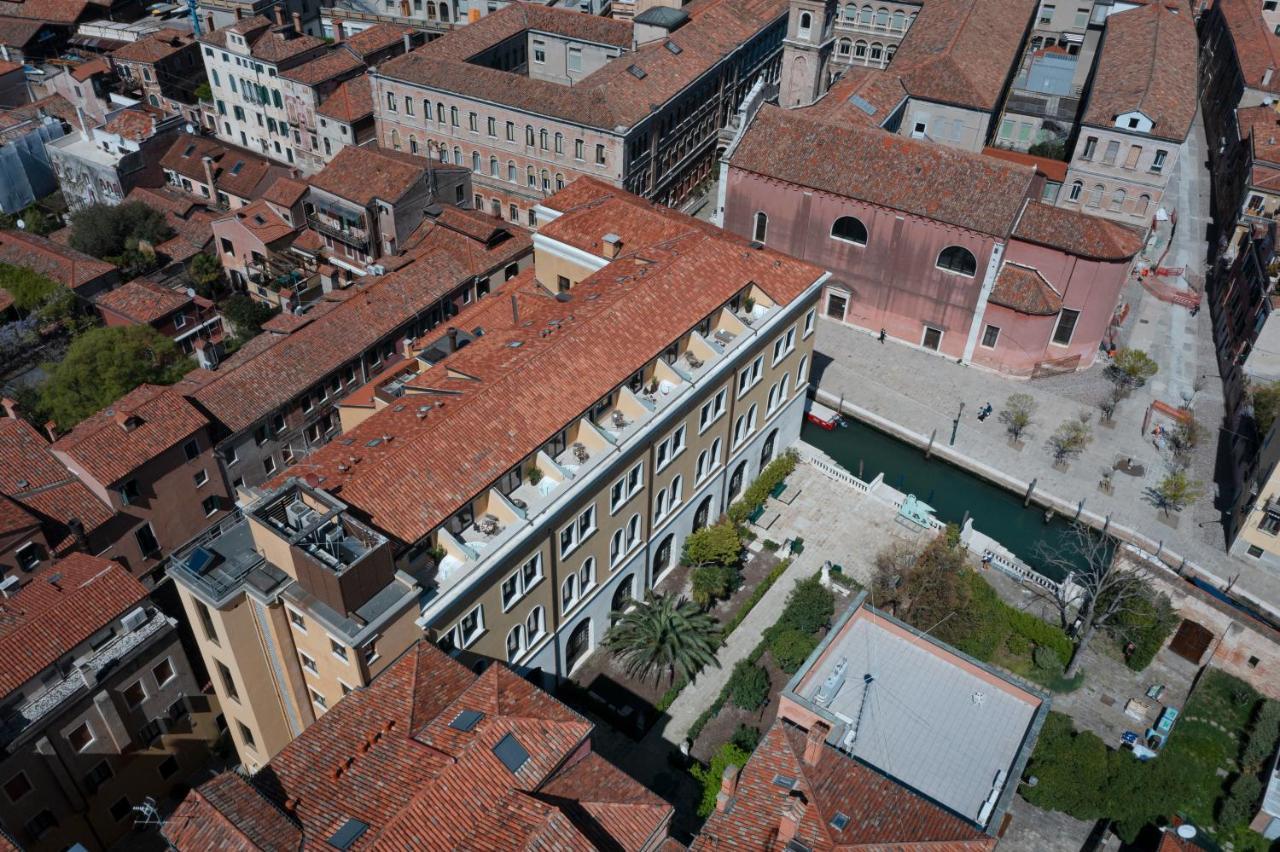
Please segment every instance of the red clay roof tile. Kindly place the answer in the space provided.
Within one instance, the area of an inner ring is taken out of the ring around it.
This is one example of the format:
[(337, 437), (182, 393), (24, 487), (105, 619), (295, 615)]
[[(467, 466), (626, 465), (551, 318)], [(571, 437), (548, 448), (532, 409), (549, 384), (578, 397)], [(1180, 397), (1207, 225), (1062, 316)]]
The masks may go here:
[(1063, 306), (1062, 296), (1033, 268), (1005, 261), (998, 273), (989, 300), (994, 304), (1003, 306), (1024, 314), (1039, 316), (1052, 316), (1058, 314)]
[(16, 230), (0, 231), (0, 263), (26, 267), (71, 289), (77, 289), (87, 284), (94, 283), (115, 272), (116, 266), (39, 236)]
[(370, 80), (366, 73), (343, 82), (325, 99), (317, 109), (318, 114), (350, 124), (373, 114), (373, 107)]
[(181, 292), (139, 278), (99, 296), (95, 303), (100, 309), (109, 311), (138, 324), (151, 324), (181, 309), (191, 303), (191, 297)]
[(70, 542), (70, 523), (76, 519), (91, 533), (111, 519), (113, 512), (53, 456), (48, 441), (23, 419), (0, 418), (0, 492), (17, 502), (47, 525), (56, 550)]
[(1136, 229), (1098, 217), (1034, 201), (1028, 203), (1013, 232), (1014, 238), (1059, 249), (1077, 256), (1106, 261), (1121, 261), (1131, 259), (1143, 246), (1143, 234)]

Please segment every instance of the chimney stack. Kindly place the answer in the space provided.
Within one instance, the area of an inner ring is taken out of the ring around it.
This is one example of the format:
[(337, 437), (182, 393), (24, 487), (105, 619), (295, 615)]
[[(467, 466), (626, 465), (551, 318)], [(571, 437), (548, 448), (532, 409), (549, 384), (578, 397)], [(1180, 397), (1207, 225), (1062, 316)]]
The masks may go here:
[(274, 8), (276, 22), (277, 26), (285, 26), (285, 10), (282, 3), (278, 3)]
[(822, 753), (830, 728), (825, 722), (815, 721), (809, 729), (806, 739), (804, 755), (804, 763), (809, 766), (816, 765)]
[(19, 417), (18, 404), (15, 400), (9, 397), (3, 397), (0, 401), (0, 406), (2, 406), (6, 416), (15, 419)]
[(512, 318), (513, 326), (518, 327), (520, 322), (518, 301), (517, 294), (513, 292), (510, 297), (512, 312)]
[(55, 420), (48, 420), (44, 425), (44, 429), (48, 440), (52, 442), (57, 440), (58, 437), (57, 432), (57, 426)]
[(292, 13), (292, 20), (295, 31), (299, 34), (303, 34), (303, 28), (302, 24), (301, 13), (297, 11)]
[(779, 821), (778, 834), (778, 843), (780, 847), (784, 847), (794, 839), (805, 813), (805, 806), (801, 798), (792, 796), (785, 807)]
[(234, 9), (236, 21), (239, 21), (243, 19), (243, 8), (238, 5)]
[(607, 259), (611, 260), (617, 258), (622, 248), (623, 244), (621, 237), (613, 233), (609, 233), (603, 236), (603, 256)]
[(413, 348), (414, 338), (407, 336), (402, 339), (401, 349), (405, 358), (410, 359), (414, 358)]
[(206, 15), (206, 19), (205, 23), (206, 27), (206, 32), (212, 32), (216, 29), (214, 23), (214, 17), (211, 13)]
[(211, 370), (215, 369), (218, 363), (218, 355), (216, 347), (208, 339), (200, 338), (195, 341), (194, 346), (196, 353), (197, 362), (202, 369)]
[(447, 331), (447, 336), (449, 341), (450, 351), (450, 355), (458, 350), (458, 328), (450, 326)]
[(727, 811), (736, 797), (737, 787), (740, 775), (740, 767), (730, 763), (722, 773), (721, 789), (716, 798), (716, 810), (720, 812)]
[(411, 52), (412, 48), (412, 33), (405, 33), (403, 36), (403, 42), (404, 52), (407, 53)]
[(202, 161), (206, 182), (209, 188), (209, 196), (216, 201), (217, 194), (216, 190), (213, 166), (213, 158), (207, 155), (202, 157)]
[(333, 26), (334, 40), (335, 44), (340, 44), (343, 42), (345, 33), (342, 21), (335, 19), (333, 22)]

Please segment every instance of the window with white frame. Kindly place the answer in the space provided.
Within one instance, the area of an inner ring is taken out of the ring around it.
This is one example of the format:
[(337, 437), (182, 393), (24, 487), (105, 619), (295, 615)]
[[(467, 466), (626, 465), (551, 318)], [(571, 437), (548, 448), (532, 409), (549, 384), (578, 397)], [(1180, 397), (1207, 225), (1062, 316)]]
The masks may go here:
[(315, 689), (310, 687), (309, 690), (313, 704), (322, 711), (327, 710), (327, 701), (324, 695)]
[(331, 653), (336, 658), (345, 663), (348, 662), (348, 654), (346, 646), (337, 640), (330, 638)]
[(525, 626), (528, 647), (532, 647), (535, 642), (541, 639), (545, 632), (545, 616), (543, 607), (539, 606), (535, 606), (526, 617)]
[(315, 659), (304, 652), (299, 651), (299, 658), (303, 669), (313, 674), (318, 674), (318, 669)]
[(595, 586), (595, 561), (594, 557), (587, 557), (577, 572), (579, 595), (584, 594)]
[(579, 599), (578, 584), (578, 578), (575, 574), (571, 574), (566, 577), (562, 583), (561, 592), (561, 613), (567, 613), (570, 609)]
[(683, 479), (681, 475), (677, 475), (673, 479), (669, 488), (669, 511), (673, 512), (681, 506), (683, 501)]
[(560, 533), (560, 556), (564, 557), (573, 551), (596, 530), (596, 522), (595, 507), (594, 503), (579, 514), (576, 520), (562, 529)]
[(808, 374), (808, 355), (806, 354), (800, 360), (796, 373), (797, 388), (801, 388), (806, 383)]
[(465, 615), (445, 634), (456, 647), (465, 648), (470, 646), (484, 631), (484, 624), (483, 605), (478, 605)]
[(628, 553), (638, 546), (640, 542), (640, 534), (642, 522), (640, 514), (636, 513), (630, 518), (626, 527), (626, 549)]
[(662, 520), (668, 513), (668, 507), (667, 503), (668, 495), (667, 490), (664, 488), (658, 491), (654, 499), (654, 523), (656, 524)]
[(737, 396), (740, 397), (743, 395), (761, 380), (763, 371), (763, 356), (758, 356), (751, 364), (741, 370), (738, 377), (737, 390)]
[(529, 592), (542, 578), (542, 562), (541, 553), (536, 553), (533, 557), (525, 561), (523, 565), (504, 580), (501, 586), (501, 598), (504, 611), (510, 610), (511, 606)]
[(525, 648), (523, 632), (525, 627), (521, 624), (517, 624), (510, 629), (506, 639), (506, 647), (507, 659), (509, 663), (514, 663), (523, 653)]
[(803, 331), (803, 337), (808, 337), (813, 333), (816, 323), (816, 308), (811, 308), (806, 314), (804, 318)]
[(610, 542), (610, 566), (615, 568), (625, 554), (625, 542), (623, 529), (620, 528), (614, 532)]
[(613, 514), (643, 487), (643, 462), (634, 465), (632, 469), (623, 477), (616, 481), (611, 488), (610, 495), (610, 510)]
[(699, 418), (699, 433), (703, 432), (725, 413), (727, 393), (725, 389), (720, 389), (713, 398), (701, 407)]
[(686, 445), (686, 426), (682, 424), (665, 439), (658, 444), (656, 452), (656, 470), (661, 471), (677, 456), (682, 452)]
[(790, 352), (794, 350), (796, 333), (796, 327), (793, 325), (781, 336), (774, 342), (773, 353), (773, 364), (775, 365)]

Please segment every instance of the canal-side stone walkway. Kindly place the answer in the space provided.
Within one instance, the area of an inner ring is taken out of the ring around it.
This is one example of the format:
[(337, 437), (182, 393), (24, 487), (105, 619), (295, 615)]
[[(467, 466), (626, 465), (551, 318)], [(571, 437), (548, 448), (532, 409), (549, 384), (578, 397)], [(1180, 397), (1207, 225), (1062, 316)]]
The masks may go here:
[[(1212, 505), (1212, 453), (1198, 454), (1191, 475), (1205, 483), (1208, 494), (1195, 505), (1182, 511), (1176, 528), (1168, 524), (1144, 495), (1166, 472), (1168, 459), (1141, 430), (1147, 401), (1139, 394), (1121, 403), (1113, 427), (1100, 426), (1096, 403), (1110, 386), (1099, 366), (1075, 375), (1019, 382), (902, 345), (880, 344), (874, 337), (822, 318), (818, 325), (813, 379), (818, 385), (818, 400), (834, 407), (841, 399), (890, 432), (906, 430), (923, 442), (936, 430), (936, 454), (972, 469), (986, 469), (986, 476), (1020, 492), (1035, 479), (1038, 496), (1054, 498), (1060, 513), (1072, 514), (1083, 499), (1084, 511), (1133, 531), (1152, 551), (1162, 546), (1188, 561), (1203, 575), (1222, 586), (1236, 576), (1235, 590), (1280, 614), (1280, 578), (1256, 565), (1229, 556), (1223, 548), (1217, 512)], [(1065, 471), (1055, 468), (1044, 443), (1059, 424), (1091, 410), (1095, 441)], [(1021, 450), (1012, 447), (997, 416), (1011, 393), (1030, 393), (1037, 401), (1037, 411)], [(1097, 486), (1102, 472), (1128, 456), (1146, 469), (1141, 478), (1114, 473), (1114, 493), (1105, 495)], [(953, 449), (947, 447), (960, 401), (966, 403)], [(977, 409), (989, 401), (996, 411), (984, 423), (976, 420)], [(999, 530), (984, 530), (998, 538)]]

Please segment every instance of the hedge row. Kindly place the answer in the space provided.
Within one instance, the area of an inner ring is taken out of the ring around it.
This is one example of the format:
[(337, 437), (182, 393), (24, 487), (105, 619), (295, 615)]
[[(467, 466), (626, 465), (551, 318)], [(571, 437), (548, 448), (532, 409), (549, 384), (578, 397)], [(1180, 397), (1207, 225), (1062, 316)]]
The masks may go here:
[(792, 450), (788, 450), (764, 468), (756, 479), (746, 490), (741, 499), (730, 506), (727, 515), (735, 525), (743, 525), (754, 510), (763, 504), (773, 489), (795, 470), (798, 458), (797, 454)]

